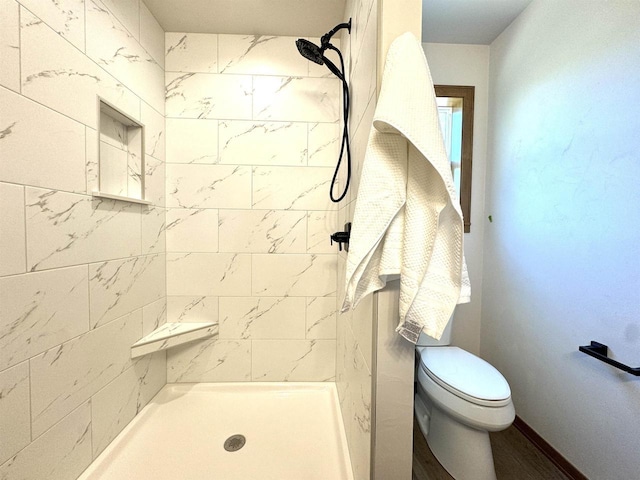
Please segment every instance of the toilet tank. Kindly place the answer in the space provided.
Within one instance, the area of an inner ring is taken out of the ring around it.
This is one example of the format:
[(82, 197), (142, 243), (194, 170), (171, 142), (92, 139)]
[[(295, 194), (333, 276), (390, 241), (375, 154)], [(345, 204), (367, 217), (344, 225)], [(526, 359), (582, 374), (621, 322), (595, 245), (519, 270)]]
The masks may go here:
[(450, 345), (451, 341), (451, 331), (453, 320), (453, 315), (449, 321), (446, 327), (440, 340), (436, 340), (435, 338), (429, 336), (423, 332), (421, 333), (416, 346), (445, 346)]

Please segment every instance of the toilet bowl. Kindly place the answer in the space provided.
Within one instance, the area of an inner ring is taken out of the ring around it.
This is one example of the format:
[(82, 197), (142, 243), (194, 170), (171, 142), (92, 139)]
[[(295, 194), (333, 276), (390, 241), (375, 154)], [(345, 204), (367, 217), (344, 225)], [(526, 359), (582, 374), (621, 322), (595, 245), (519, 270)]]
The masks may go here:
[(457, 480), (496, 480), (492, 453), (488, 432), (502, 430), (510, 426), (516, 416), (508, 383), (498, 370), (485, 361), (462, 349), (451, 346), (421, 346), (416, 348), (417, 366), (416, 370), (417, 384), (414, 407), (417, 421), (433, 454), (444, 468)]

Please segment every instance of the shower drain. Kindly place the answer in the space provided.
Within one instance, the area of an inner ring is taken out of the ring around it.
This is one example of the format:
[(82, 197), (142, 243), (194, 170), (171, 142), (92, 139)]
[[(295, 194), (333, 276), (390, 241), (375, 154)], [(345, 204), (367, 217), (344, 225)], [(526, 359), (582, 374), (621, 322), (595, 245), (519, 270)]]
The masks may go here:
[(241, 434), (237, 434), (229, 437), (224, 443), (224, 448), (226, 451), (233, 452), (240, 450), (244, 446), (246, 442), (246, 438)]

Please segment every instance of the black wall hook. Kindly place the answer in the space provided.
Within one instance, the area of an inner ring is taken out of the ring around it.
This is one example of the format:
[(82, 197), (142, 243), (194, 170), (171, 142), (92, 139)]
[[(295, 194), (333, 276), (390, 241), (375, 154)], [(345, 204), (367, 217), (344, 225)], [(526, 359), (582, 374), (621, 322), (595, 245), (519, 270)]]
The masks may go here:
[(351, 222), (345, 224), (345, 230), (343, 231), (336, 232), (330, 235), (331, 242), (332, 246), (334, 241), (338, 243), (340, 252), (342, 249), (343, 243), (345, 251), (349, 252), (349, 245), (351, 226)]

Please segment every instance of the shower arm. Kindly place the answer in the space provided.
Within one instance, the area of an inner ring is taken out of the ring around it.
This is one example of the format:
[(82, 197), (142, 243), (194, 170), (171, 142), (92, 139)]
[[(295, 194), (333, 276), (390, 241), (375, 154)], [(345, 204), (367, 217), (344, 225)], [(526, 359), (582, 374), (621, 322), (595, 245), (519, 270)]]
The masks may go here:
[(333, 35), (339, 31), (340, 30), (346, 28), (347, 28), (350, 34), (351, 30), (351, 19), (346, 23), (342, 23), (338, 25), (321, 37), (321, 45), (322, 47), (326, 47), (329, 43)]

